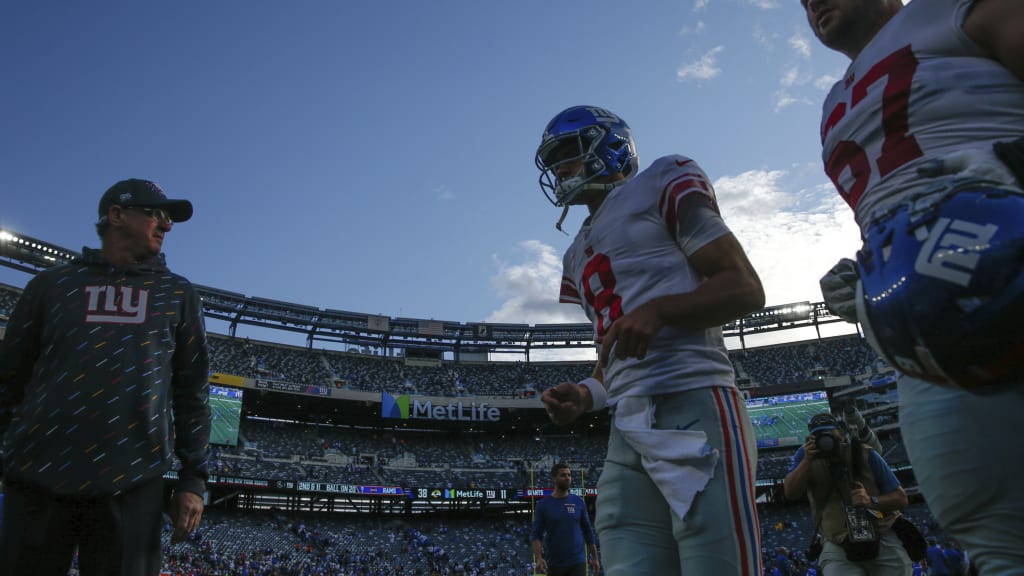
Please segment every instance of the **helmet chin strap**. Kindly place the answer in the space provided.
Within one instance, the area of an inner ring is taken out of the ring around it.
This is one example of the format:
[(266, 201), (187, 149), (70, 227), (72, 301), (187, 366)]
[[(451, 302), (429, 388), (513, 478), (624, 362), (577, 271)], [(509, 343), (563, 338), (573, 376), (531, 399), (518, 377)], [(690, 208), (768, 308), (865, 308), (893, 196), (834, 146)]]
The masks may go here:
[(556, 223), (556, 229), (564, 234), (568, 235), (569, 234), (562, 229), (562, 225), (568, 214), (570, 207), (568, 204), (563, 207), (563, 210), (560, 217)]
[[(581, 188), (581, 192), (587, 191), (609, 193), (618, 186), (626, 182), (626, 180), (621, 180), (611, 183), (590, 183), (584, 184)], [(562, 229), (562, 225), (568, 214), (570, 207), (575, 204), (565, 204), (562, 213), (556, 224), (556, 229), (567, 235), (569, 234)], [(578, 202), (577, 204), (582, 204), (585, 202)]]

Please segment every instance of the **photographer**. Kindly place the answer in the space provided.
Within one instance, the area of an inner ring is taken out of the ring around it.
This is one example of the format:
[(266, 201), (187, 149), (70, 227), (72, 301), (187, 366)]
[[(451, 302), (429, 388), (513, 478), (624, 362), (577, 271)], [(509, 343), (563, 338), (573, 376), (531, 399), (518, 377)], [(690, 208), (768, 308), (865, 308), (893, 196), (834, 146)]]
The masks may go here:
[(891, 529), (899, 514), (898, 510), (908, 504), (907, 496), (892, 471), (879, 454), (855, 437), (848, 438), (843, 425), (831, 414), (824, 413), (813, 416), (808, 424), (810, 434), (794, 456), (790, 471), (784, 481), (785, 497), (796, 500), (808, 495), (817, 529), (825, 539), (819, 560), (824, 576), (866, 575), (871, 576), (903, 576), (912, 574), (912, 563), (901, 541)]

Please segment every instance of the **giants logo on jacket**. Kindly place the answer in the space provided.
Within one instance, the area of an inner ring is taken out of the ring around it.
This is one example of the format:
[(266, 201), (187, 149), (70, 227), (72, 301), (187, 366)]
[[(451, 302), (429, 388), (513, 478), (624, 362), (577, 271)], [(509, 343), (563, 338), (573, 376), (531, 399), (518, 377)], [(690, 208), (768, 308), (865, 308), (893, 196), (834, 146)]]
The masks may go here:
[(85, 321), (92, 323), (105, 323), (142, 324), (147, 316), (149, 289), (139, 289), (135, 294), (135, 288), (127, 286), (106, 286), (86, 286), (84, 289), (88, 297), (87, 310)]

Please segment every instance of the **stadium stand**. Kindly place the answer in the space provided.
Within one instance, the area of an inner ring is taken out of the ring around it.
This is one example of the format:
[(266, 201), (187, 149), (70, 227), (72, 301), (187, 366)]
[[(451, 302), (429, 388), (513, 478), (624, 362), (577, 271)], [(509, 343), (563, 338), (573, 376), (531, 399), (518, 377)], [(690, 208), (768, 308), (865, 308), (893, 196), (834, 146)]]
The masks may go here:
[[(479, 501), (409, 506), (398, 500), (364, 498), (370, 504), (344, 504), (350, 496), (305, 495), (293, 488), (256, 490), (231, 481), (214, 487), (202, 527), (186, 542), (171, 546), (169, 526), (164, 532), (166, 574), (333, 575), (396, 574), (506, 576), (532, 574), (528, 537), (531, 511), (528, 500), (494, 507)], [(293, 486), (299, 482), (476, 490), (482, 488), (514, 491), (544, 486), (551, 463), (565, 460), (573, 466), (573, 487), (592, 489), (599, 481), (605, 450), (607, 418), (594, 429), (556, 430), (533, 425), (515, 429), (407, 429), (379, 420), (374, 426), (357, 426), (313, 412), (281, 417), (271, 409), (300, 396), (247, 388), (236, 446), (214, 446), (210, 467), (214, 474), (237, 479), (281, 482), (272, 486)], [(336, 350), (302, 347), (211, 333), (212, 372), (264, 382), (278, 382), (362, 392), (460, 398), (526, 399), (561, 381), (582, 379), (591, 373), (590, 362), (502, 362), (442, 360), (418, 363), (399, 356), (381, 356), (370, 347), (351, 346)], [(892, 370), (856, 335), (730, 351), (730, 358), (744, 386), (755, 395), (828, 386), (835, 408), (852, 401), (880, 436), (884, 456), (913, 493), (913, 477), (899, 436)], [(812, 532), (806, 503), (785, 503), (778, 495), (794, 449), (763, 449), (758, 462), (759, 508), (766, 561), (783, 548), (801, 575), (807, 564), (804, 554)], [(265, 315), (285, 327), (316, 321), (312, 310), (208, 289), (211, 308)], [(947, 538), (920, 501), (904, 512), (930, 537)], [(0, 325), (4, 324), (21, 290), (0, 284)]]

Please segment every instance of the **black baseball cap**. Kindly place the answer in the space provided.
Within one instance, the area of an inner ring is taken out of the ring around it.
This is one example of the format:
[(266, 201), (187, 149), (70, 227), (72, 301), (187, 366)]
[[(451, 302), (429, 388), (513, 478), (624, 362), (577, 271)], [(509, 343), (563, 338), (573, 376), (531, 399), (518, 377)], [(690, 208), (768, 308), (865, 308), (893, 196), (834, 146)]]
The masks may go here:
[(160, 187), (154, 182), (142, 179), (127, 179), (118, 182), (109, 188), (103, 195), (99, 203), (98, 212), (100, 221), (105, 222), (110, 206), (160, 208), (166, 211), (174, 222), (183, 222), (189, 220), (193, 213), (193, 207), (190, 201), (182, 199), (171, 199), (167, 198)]
[(841, 428), (840, 427), (839, 421), (829, 413), (820, 413), (813, 416), (808, 423), (808, 428), (811, 433)]

